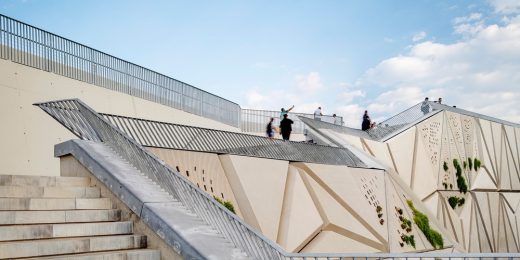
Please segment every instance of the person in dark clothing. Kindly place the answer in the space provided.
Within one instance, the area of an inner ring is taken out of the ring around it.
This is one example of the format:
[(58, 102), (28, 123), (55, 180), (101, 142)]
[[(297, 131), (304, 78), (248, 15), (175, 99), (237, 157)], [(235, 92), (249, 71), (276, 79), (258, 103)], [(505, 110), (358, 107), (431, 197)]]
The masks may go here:
[(270, 118), (270, 120), (266, 127), (266, 134), (268, 138), (273, 139), (274, 137), (274, 129), (272, 125), (272, 124), (274, 120), (274, 118)]
[(282, 121), (280, 123), (280, 129), (282, 136), (283, 140), (289, 140), (292, 129), (293, 120), (289, 119), (287, 114), (284, 114), (283, 117), (284, 117)]
[(370, 116), (369, 118), (368, 112), (366, 109), (365, 112), (363, 116), (362, 126), (362, 130), (364, 131), (370, 129), (371, 123)]

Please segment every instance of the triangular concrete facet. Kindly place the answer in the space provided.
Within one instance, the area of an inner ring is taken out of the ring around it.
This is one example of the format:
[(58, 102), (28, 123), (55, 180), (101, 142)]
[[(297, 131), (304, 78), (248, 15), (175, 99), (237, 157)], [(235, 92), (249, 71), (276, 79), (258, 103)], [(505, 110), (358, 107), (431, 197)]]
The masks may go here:
[(279, 229), (277, 242), (283, 247), (290, 252), (297, 252), (305, 244), (318, 232), (323, 224), (323, 221), (300, 175), (300, 172), (294, 167), (290, 165), (288, 173), (287, 182), (281, 220)]
[(415, 128), (411, 128), (393, 138), (387, 142), (396, 166), (398, 174), (405, 183), (410, 186), (412, 173), (413, 156), (415, 143), (416, 138), (415, 137), (416, 132)]
[(471, 190), (497, 190), (497, 188), (486, 168), (480, 168), (473, 183), (472, 182)]

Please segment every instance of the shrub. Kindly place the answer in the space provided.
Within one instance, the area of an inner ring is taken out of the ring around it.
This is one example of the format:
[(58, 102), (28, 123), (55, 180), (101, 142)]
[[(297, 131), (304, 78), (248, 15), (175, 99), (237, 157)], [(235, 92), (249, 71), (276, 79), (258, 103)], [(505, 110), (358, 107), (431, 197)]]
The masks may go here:
[(221, 199), (215, 196), (213, 196), (216, 201), (218, 202), (230, 211), (235, 214), (236, 214), (234, 207), (231, 201), (224, 201)]
[(468, 158), (468, 162), (469, 170), (471, 171), (473, 168), (473, 161), (469, 156)]
[(448, 198), (448, 201), (450, 205), (453, 208), (451, 209), (455, 209), (457, 206), (459, 202), (459, 198), (455, 196), (452, 196)]
[(415, 242), (414, 235), (402, 235), (401, 238), (406, 244), (410, 245), (414, 248), (416, 248), (416, 246)]
[(467, 167), (467, 162), (465, 161), (463, 161), (463, 168), (466, 169)]
[(432, 246), (436, 249), (442, 249), (443, 247), (443, 239), (441, 234), (431, 228), (429, 224), (429, 220), (427, 216), (423, 213), (417, 210), (414, 206), (412, 201), (411, 200), (407, 200), (407, 202), (409, 206), (413, 212), (414, 218), (413, 217), (414, 222), (423, 233)]
[(465, 178), (461, 175), (458, 175), (457, 178), (457, 186), (460, 192), (465, 194), (467, 192), (468, 188)]
[(446, 161), (443, 162), (443, 167), (444, 171), (446, 171), (447, 173), (448, 169), (448, 163), (447, 165)]
[(476, 158), (474, 158), (474, 168), (476, 172), (481, 166), (481, 164), (480, 160), (479, 160)]
[(460, 166), (457, 159), (453, 159), (453, 164), (454, 168), (458, 168), (456, 167)]
[(451, 207), (454, 209), (458, 206), (460, 207), (460, 206), (464, 205), (465, 201), (465, 199), (461, 197), (460, 197), (453, 196), (448, 198), (448, 201)]

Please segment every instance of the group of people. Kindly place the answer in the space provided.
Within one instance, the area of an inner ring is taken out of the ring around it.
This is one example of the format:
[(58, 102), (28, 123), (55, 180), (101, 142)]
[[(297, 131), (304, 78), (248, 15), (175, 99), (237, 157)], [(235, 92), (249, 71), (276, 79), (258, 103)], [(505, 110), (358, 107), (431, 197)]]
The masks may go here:
[[(288, 117), (288, 112), (290, 112), (294, 107), (294, 105), (288, 109), (281, 108), (280, 117), (280, 129), (279, 131), (282, 136), (283, 140), (289, 140), (291, 132), (292, 132), (292, 125), (294, 122), (290, 119)], [(266, 127), (266, 134), (268, 138), (274, 138), (275, 133), (277, 129), (274, 125), (273, 127), (274, 118), (272, 117)]]
[[(280, 122), (279, 129), (275, 126), (273, 126), (274, 118), (271, 118), (266, 127), (266, 134), (268, 138), (274, 138), (275, 133), (278, 132), (282, 135), (282, 140), (289, 140), (292, 130), (292, 125), (294, 121), (288, 118), (288, 114), (293, 108), (294, 110), (294, 105), (289, 108), (290, 109), (281, 108), (280, 117)], [(321, 106), (315, 110), (313, 115), (315, 120), (321, 120), (323, 115)], [(334, 124), (341, 125), (341, 118), (337, 117), (336, 114), (333, 114), (333, 120)]]
[[(280, 122), (279, 129), (273, 126), (274, 118), (270, 118), (270, 120), (266, 127), (266, 134), (270, 139), (274, 138), (275, 132), (279, 132), (282, 136), (283, 140), (289, 140), (292, 130), (292, 124), (295, 122), (288, 118), (288, 114), (294, 107), (294, 105), (287, 109), (281, 108), (280, 117)], [(361, 127), (362, 130), (365, 131), (375, 127), (377, 122), (372, 121), (369, 115), (367, 110), (365, 110), (363, 115)], [(430, 105), (428, 96), (421, 105), (421, 110), (426, 116), (430, 111)], [(323, 115), (321, 106), (315, 110), (313, 115), (315, 120), (321, 120)], [(336, 125), (341, 125), (341, 119), (334, 114), (333, 115), (333, 123)], [(442, 104), (442, 98), (438, 98), (434, 103)]]

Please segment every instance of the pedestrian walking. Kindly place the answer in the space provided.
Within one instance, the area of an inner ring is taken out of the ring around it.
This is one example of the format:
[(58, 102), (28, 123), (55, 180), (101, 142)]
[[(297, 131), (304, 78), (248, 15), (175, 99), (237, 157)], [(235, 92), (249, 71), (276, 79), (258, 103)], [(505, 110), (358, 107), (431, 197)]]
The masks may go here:
[(272, 124), (274, 120), (274, 118), (270, 118), (270, 120), (266, 127), (266, 136), (271, 139), (275, 138), (274, 137), (275, 129)]
[(341, 121), (339, 117), (336, 116), (336, 114), (333, 114), (333, 123), (336, 125), (341, 125)]
[(369, 129), (370, 129), (371, 125), (371, 120), (368, 114), (368, 112), (366, 109), (363, 116), (362, 125), (362, 130), (365, 131)]
[(427, 96), (423, 102), (422, 102), (421, 106), (421, 110), (425, 116), (427, 114), (430, 112), (429, 98)]
[(294, 122), (290, 119), (289, 119), (287, 114), (285, 114), (283, 119), (280, 123), (280, 131), (282, 135), (283, 140), (288, 140), (290, 139), (290, 135), (292, 131), (292, 125)]
[(323, 116), (322, 112), (321, 107), (318, 107), (314, 112), (314, 119), (317, 120), (321, 120), (321, 116)]

